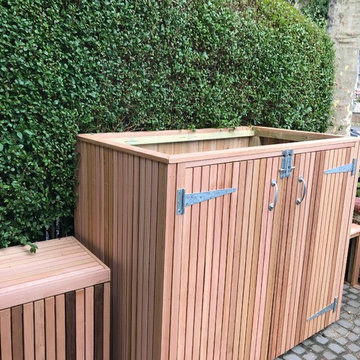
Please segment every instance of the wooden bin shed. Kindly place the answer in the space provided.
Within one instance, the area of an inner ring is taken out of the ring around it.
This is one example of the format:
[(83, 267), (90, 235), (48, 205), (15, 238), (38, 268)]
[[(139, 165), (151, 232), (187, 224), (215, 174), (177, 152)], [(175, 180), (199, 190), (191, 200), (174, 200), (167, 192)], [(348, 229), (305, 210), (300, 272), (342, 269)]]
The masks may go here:
[(358, 169), (359, 139), (312, 133), (257, 127), (228, 130), (168, 131), (80, 135), (78, 139), (80, 158), (76, 235), (85, 245), (111, 267), (113, 276), (112, 298), (113, 320), (112, 329), (113, 359), (163, 360), (218, 359), (266, 360), (273, 359), (337, 319), (339, 315), (353, 200)]
[(110, 269), (101, 262), (73, 237), (37, 242), (38, 249), (36, 254), (31, 254), (26, 247), (16, 246), (0, 250), (0, 360), (40, 360), (44, 359), (71, 360), (109, 360), (110, 345)]

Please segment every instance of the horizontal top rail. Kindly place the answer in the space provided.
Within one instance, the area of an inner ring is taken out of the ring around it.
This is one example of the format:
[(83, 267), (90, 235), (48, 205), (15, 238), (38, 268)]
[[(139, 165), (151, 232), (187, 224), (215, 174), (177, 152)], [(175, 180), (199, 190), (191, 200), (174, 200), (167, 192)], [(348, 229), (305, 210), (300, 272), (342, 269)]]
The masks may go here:
[[(322, 150), (326, 148), (349, 147), (353, 146), (360, 138), (349, 137), (345, 137), (337, 135), (300, 131), (281, 129), (253, 126), (255, 127), (240, 127), (233, 129), (203, 129), (194, 131), (188, 130), (180, 130), (141, 132), (109, 133), (99, 134), (82, 134), (78, 136), (79, 141), (105, 147), (168, 164), (171, 163), (179, 163), (217, 159), (232, 158), (236, 159), (240, 157), (255, 156), (265, 156), (277, 156), (277, 153), (287, 149), (294, 149), (294, 153), (305, 150), (311, 149), (315, 151)], [(197, 152), (181, 153), (171, 155), (151, 149), (142, 148), (141, 145), (169, 143), (176, 143), (190, 141), (215, 140), (241, 138), (243, 137), (261, 137), (287, 141), (279, 144), (263, 145), (247, 147), (236, 147), (225, 149), (213, 150)]]

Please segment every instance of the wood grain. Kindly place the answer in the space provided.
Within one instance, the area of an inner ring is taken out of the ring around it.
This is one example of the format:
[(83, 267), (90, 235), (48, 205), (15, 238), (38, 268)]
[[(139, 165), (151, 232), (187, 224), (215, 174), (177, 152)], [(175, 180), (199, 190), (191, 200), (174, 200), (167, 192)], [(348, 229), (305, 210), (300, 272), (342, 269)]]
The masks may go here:
[[(9, 307), (0, 310), (0, 359), (19, 360), (49, 360), (94, 359), (94, 348), (99, 349), (97, 359), (110, 360), (110, 273), (107, 267), (74, 238), (69, 238), (51, 240), (40, 243), (37, 255), (32, 255), (22, 247), (16, 247), (0, 250), (2, 277), (0, 281), (1, 307), (6, 302)], [(79, 270), (77, 265), (84, 260), (89, 264)], [(101, 291), (95, 294), (94, 287), (100, 287)], [(81, 284), (92, 284), (82, 289)], [(102, 277), (105, 281), (99, 285)], [(21, 303), (30, 299), (34, 301)], [(78, 274), (80, 270), (81, 275), (80, 280)], [(61, 292), (71, 288), (71, 291)], [(97, 321), (94, 327), (94, 317)]]
[[(79, 137), (80, 166), (78, 194), (87, 198), (79, 200), (76, 215), (76, 235), (112, 268), (114, 278), (111, 295), (113, 313), (112, 330), (112, 358), (117, 360), (170, 359), (243, 359), (266, 360), (276, 357), (330, 323), (338, 316), (329, 314), (308, 323), (306, 319), (331, 301), (334, 296), (339, 296), (346, 246), (344, 235), (349, 225), (346, 218), (349, 214), (354, 183), (350, 173), (326, 175), (324, 170), (351, 162), (358, 154), (358, 139), (303, 132), (256, 127), (238, 129), (238, 135), (233, 136), (214, 129), (205, 129), (198, 132), (176, 131), (83, 135)], [(177, 189), (185, 189), (186, 194), (236, 187), (235, 193), (186, 207), (183, 215), (176, 215)], [(294, 149), (294, 169), (289, 178), (281, 179), (279, 171), (282, 160), (282, 150)], [(276, 208), (269, 212), (269, 204), (274, 200), (275, 190), (271, 185), (272, 180), (277, 180), (279, 197)], [(300, 175), (306, 180), (307, 192), (303, 202), (297, 206), (296, 199), (302, 196), (303, 184), (298, 181)]]
[(23, 349), (23, 308), (21, 305), (11, 308), (11, 325), (12, 347), (12, 356), (13, 360), (22, 360), (24, 352)]

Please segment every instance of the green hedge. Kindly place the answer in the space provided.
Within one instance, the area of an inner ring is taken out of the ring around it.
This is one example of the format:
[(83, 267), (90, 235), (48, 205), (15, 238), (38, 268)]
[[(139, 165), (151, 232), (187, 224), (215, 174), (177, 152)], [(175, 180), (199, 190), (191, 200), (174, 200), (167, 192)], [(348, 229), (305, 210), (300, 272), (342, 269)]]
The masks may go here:
[(0, 81), (0, 247), (44, 239), (46, 228), (50, 237), (72, 232), (76, 160), (74, 150), (77, 132), (86, 132), (234, 126), (244, 124), (253, 124), (318, 131), (326, 131), (331, 110), (333, 75), (333, 54), (332, 45), (326, 34), (301, 15), (289, 4), (281, 0), (262, 0), (252, 5), (221, 0), (134, 1), (56, 0), (7, 0), (0, 2)]

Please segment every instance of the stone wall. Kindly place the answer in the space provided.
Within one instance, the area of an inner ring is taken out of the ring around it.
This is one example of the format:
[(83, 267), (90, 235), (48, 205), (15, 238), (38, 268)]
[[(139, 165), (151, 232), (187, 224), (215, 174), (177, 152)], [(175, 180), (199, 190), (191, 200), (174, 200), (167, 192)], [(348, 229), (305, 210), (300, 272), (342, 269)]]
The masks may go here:
[(352, 115), (354, 92), (357, 79), (358, 60), (360, 47), (360, 0), (331, 0), (329, 12), (328, 33), (335, 43), (336, 59), (335, 91), (334, 98), (335, 111), (334, 118), (334, 126), (328, 131), (341, 134), (348, 134), (350, 129), (351, 123), (360, 122), (360, 116)]

